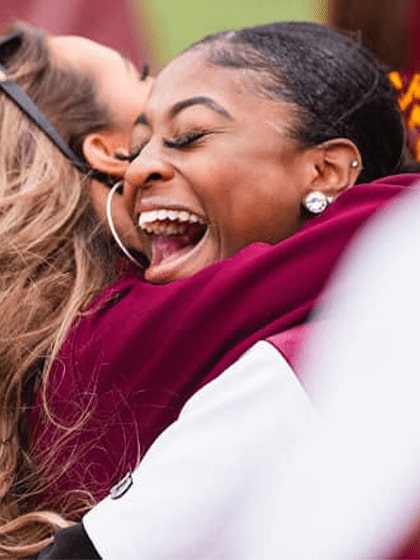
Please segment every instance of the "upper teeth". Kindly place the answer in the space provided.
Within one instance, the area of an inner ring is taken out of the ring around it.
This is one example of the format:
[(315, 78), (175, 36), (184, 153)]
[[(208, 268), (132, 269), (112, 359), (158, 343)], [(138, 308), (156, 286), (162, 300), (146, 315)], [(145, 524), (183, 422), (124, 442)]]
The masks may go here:
[(202, 219), (198, 216), (188, 211), (180, 211), (174, 210), (158, 209), (160, 210), (145, 211), (140, 214), (138, 221), (138, 225), (142, 228), (146, 225), (158, 221), (163, 221), (167, 220), (180, 222), (195, 223), (204, 223)]

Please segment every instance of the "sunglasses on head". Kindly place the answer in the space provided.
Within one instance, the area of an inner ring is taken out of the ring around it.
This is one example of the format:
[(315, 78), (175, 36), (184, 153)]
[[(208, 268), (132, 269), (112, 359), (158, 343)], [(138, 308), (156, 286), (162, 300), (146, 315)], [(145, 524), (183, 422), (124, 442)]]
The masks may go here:
[(0, 39), (0, 89), (51, 141), (72, 164), (76, 168), (81, 172), (104, 183), (109, 187), (113, 186), (118, 179), (109, 175), (96, 170), (92, 168), (84, 161), (78, 157), (59, 133), (33, 101), (19, 85), (10, 77), (4, 64), (8, 57), (15, 53), (22, 43), (22, 32), (16, 31)]

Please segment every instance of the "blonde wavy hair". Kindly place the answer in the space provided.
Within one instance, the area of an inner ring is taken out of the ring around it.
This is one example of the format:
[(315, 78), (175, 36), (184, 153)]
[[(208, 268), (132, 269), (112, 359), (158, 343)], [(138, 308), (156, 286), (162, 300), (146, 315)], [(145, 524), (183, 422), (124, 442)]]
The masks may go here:
[[(28, 440), (26, 418), (35, 391), (48, 374), (49, 368), (75, 318), (84, 311), (97, 293), (113, 280), (115, 273), (115, 252), (101, 228), (90, 201), (90, 179), (82, 176), (51, 142), (4, 94), (0, 93), (0, 351), (0, 558), (22, 558), (34, 554), (47, 544), (56, 529), (68, 525), (69, 521), (57, 513), (42, 510), (43, 467), (34, 463)], [(82, 142), (87, 133), (112, 126), (111, 118), (106, 109), (97, 99), (93, 78), (54, 64), (42, 31), (18, 24), (22, 34), (21, 45), (4, 60), (0, 49), (0, 60), (7, 68), (11, 76), (31, 97), (79, 157), (83, 158)]]

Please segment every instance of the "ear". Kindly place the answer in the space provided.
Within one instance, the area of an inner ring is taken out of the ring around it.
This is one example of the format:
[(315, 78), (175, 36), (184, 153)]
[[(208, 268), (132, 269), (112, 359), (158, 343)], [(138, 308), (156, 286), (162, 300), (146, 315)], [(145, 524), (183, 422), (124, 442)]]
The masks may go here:
[(127, 162), (115, 157), (116, 153), (124, 154), (127, 153), (127, 137), (116, 133), (96, 132), (87, 135), (83, 142), (83, 152), (86, 160), (92, 168), (107, 174), (119, 177), (123, 177), (127, 167)]
[(313, 159), (313, 163), (315, 171), (312, 175), (312, 180), (308, 186), (305, 195), (312, 191), (320, 191), (333, 200), (343, 192), (354, 185), (362, 169), (362, 164), (361, 155), (357, 147), (351, 140), (344, 138), (335, 138), (324, 143), (314, 148)]

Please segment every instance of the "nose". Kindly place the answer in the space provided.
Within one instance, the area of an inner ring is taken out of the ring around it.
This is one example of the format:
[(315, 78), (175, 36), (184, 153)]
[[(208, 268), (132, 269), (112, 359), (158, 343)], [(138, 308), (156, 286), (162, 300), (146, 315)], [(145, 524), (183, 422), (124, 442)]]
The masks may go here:
[(133, 208), (137, 194), (140, 190), (146, 190), (156, 184), (165, 184), (174, 177), (175, 171), (172, 165), (157, 154), (151, 151), (148, 144), (145, 149), (130, 163), (125, 174), (124, 197), (128, 208)]
[(142, 151), (129, 165), (126, 171), (125, 178), (127, 183), (135, 185), (139, 188), (147, 189), (152, 184), (158, 181), (162, 181), (164, 182), (170, 180), (174, 174), (174, 170), (171, 164), (166, 161), (157, 153), (149, 148), (150, 144), (148, 144)]

